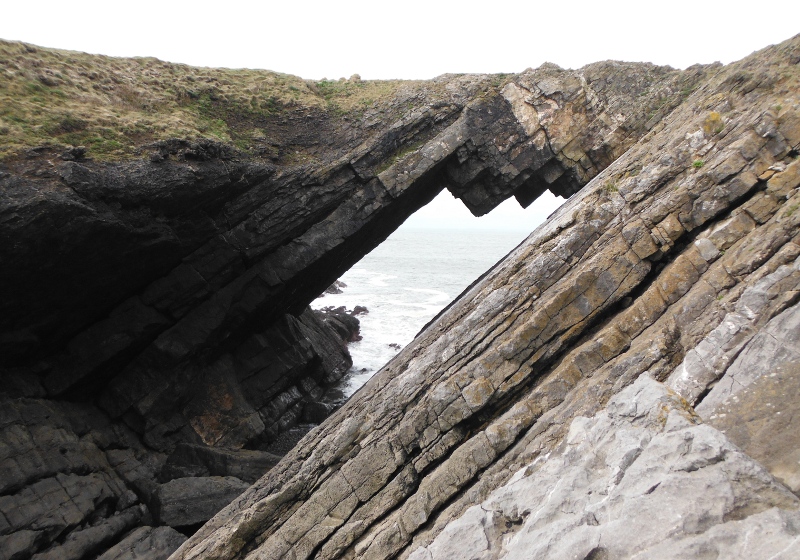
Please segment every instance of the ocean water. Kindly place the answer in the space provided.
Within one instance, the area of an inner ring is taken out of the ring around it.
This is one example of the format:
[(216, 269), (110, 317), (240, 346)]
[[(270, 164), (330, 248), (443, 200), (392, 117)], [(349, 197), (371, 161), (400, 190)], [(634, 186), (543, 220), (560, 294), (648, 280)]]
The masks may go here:
[(354, 365), (334, 394), (334, 398), (348, 398), (416, 336), (423, 326), (476, 279), (527, 237), (524, 231), (444, 230), (402, 227), (339, 279), (347, 285), (342, 294), (326, 294), (312, 302), (313, 309), (344, 306), (350, 311), (357, 305), (365, 306), (369, 313), (359, 316), (362, 340), (348, 345)]

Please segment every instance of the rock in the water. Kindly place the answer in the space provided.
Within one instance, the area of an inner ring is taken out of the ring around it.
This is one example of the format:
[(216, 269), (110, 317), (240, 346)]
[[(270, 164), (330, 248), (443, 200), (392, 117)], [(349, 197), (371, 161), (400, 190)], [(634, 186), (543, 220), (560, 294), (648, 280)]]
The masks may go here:
[(340, 280), (336, 280), (335, 282), (325, 289), (324, 294), (339, 294), (343, 293), (343, 289), (348, 285)]
[(362, 306), (357, 306), (352, 310), (348, 310), (343, 306), (336, 307), (330, 306), (314, 311), (322, 319), (325, 324), (338, 334), (345, 343), (353, 342), (361, 340), (360, 332), (360, 323), (356, 315), (368, 313), (368, 310)]

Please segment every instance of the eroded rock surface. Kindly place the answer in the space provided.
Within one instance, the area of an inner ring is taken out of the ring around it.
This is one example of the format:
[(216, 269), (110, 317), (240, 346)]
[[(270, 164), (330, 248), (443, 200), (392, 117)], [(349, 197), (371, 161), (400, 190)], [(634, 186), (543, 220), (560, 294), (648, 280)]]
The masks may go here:
[(140, 527), (133, 531), (119, 543), (105, 552), (97, 560), (162, 560), (166, 558), (186, 540), (185, 536), (170, 527), (147, 527)]
[(516, 558), (654, 558), (697, 557), (699, 552), (723, 558), (779, 557), (788, 559), (800, 553), (800, 501), (772, 478), (764, 468), (726, 439), (722, 433), (704, 424), (683, 399), (644, 374), (617, 395), (593, 418), (575, 417), (560, 447), (514, 474), (509, 481), (448, 525), (432, 543), (411, 553), (409, 560), (435, 560), (462, 557), (466, 549), (471, 559)]
[[(0, 336), (3, 406), (0, 547), (8, 557), (84, 557), (110, 550), (165, 550), (177, 541), (129, 531), (160, 521), (188, 525), (161, 516), (165, 496), (189, 477), (258, 476), (245, 466), (248, 456), (270, 468), (269, 448), (305, 432), (297, 426), (321, 416), (316, 401), (350, 367), (344, 339), (308, 308), (307, 303), (445, 187), (479, 215), (511, 196), (526, 206), (546, 189), (571, 198), (555, 215), (424, 329), (418, 337), (349, 401), (180, 547), (172, 558), (388, 558), (432, 554), (473, 508), (527, 477), (535, 491), (573, 503), (554, 481), (556, 460), (581, 446), (580, 429), (606, 434), (622, 449), (640, 449), (651, 485), (644, 489), (614, 467), (637, 465), (634, 455), (610, 458), (594, 481), (579, 478), (587, 463), (575, 464), (575, 512), (546, 513), (534, 530), (590, 540), (603, 518), (585, 518), (604, 477), (614, 483), (607, 511), (620, 531), (681, 478), (707, 475), (719, 491), (709, 503), (675, 502), (691, 518), (672, 543), (688, 554), (716, 545), (721, 554), (751, 546), (734, 534), (772, 530), (791, 553), (797, 499), (787, 488), (795, 480), (764, 454), (765, 471), (735, 447), (691, 412), (742, 376), (766, 342), (783, 339), (786, 352), (750, 380), (751, 390), (721, 395), (721, 399), (772, 395), (769, 374), (792, 372), (796, 339), (788, 334), (800, 297), (800, 166), (800, 39), (796, 38), (729, 66), (698, 66), (682, 71), (642, 64), (603, 62), (572, 71), (549, 65), (498, 81), (490, 76), (447, 76), (405, 88), (380, 107), (385, 117), (323, 126), (308, 115), (296, 117), (294, 136), (309, 144), (310, 161), (278, 164), (245, 157), (233, 148), (208, 141), (172, 141), (144, 148), (148, 157), (128, 162), (94, 162), (80, 154), (60, 160), (47, 147), (1, 165), (0, 178), (0, 260), (0, 293)], [(643, 410), (665, 407), (666, 424), (620, 412), (617, 396), (639, 378)], [(681, 469), (680, 448), (690, 439), (709, 463)], [(659, 527), (629, 545), (659, 558)], [(624, 550), (611, 535), (585, 551), (589, 558)], [(333, 126), (337, 143), (312, 140)], [(543, 522), (563, 513), (564, 532)], [(512, 533), (527, 520), (509, 510)], [(515, 540), (488, 526), (486, 539)], [(662, 381), (688, 401), (685, 405), (660, 385)], [(760, 408), (746, 405), (735, 413), (745, 416)]]
[(156, 522), (173, 527), (185, 527), (199, 524), (206, 521), (234, 498), (243, 492), (249, 485), (236, 477), (187, 477), (174, 479), (159, 486), (152, 504), (153, 513)]
[[(535, 487), (537, 465), (560, 448), (576, 418), (596, 418), (619, 392), (643, 375), (665, 382), (695, 355), (719, 355), (691, 371), (724, 371), (742, 347), (776, 317), (797, 305), (800, 279), (796, 273), (800, 237), (798, 153), (800, 127), (797, 73), (798, 39), (718, 71), (571, 199), (545, 224), (433, 322), (339, 411), (304, 439), (280, 464), (190, 538), (173, 558), (405, 558), (434, 545), (445, 530), (527, 468)], [(796, 504), (793, 494), (767, 471), (742, 454), (711, 426), (682, 424), (651, 437), (656, 442), (695, 434), (707, 443), (697, 448), (739, 464), (728, 471), (734, 484), (744, 470), (761, 482), (746, 482), (735, 499), (718, 495), (719, 510), (703, 512), (701, 491), (687, 507), (698, 513), (696, 526), (686, 525), (674, 544), (688, 553), (714, 546), (721, 552), (753, 550), (744, 538), (716, 545), (723, 535), (775, 530), (786, 547), (756, 554), (792, 556)], [(647, 522), (648, 515), (633, 504), (650, 504), (662, 483), (669, 489), (674, 471), (655, 470), (649, 486), (637, 488), (632, 476), (630, 494), (618, 495), (619, 526)], [(658, 558), (670, 555), (654, 529), (632, 545)], [(541, 495), (560, 492), (555, 473), (548, 479), (543, 472)], [(716, 337), (727, 341), (719, 354), (700, 344)], [(714, 329), (741, 323), (742, 340)], [(723, 493), (727, 463), (713, 458)], [(705, 392), (696, 381), (684, 381), (701, 404)], [(601, 544), (586, 547), (587, 557), (603, 557)], [(685, 469), (687, 480), (705, 474), (699, 466)], [(558, 534), (558, 524), (544, 525), (535, 529)], [(583, 502), (570, 523), (581, 525)], [(531, 513), (544, 506), (530, 503)]]

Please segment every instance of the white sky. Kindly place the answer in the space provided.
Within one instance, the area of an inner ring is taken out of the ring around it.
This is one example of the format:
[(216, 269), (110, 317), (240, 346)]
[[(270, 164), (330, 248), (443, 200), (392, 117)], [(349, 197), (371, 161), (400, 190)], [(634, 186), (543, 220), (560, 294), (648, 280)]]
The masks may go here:
[(391, 2), (356, 0), (207, 1), (139, 0), (134, 2), (43, 0), (4, 0), (0, 8), (0, 37), (46, 46), (119, 56), (151, 56), (192, 65), (264, 68), (314, 79), (346, 77), (358, 72), (364, 79), (407, 78), (430, 78), (446, 72), (518, 72), (546, 61), (573, 68), (604, 59), (647, 61), (679, 67), (718, 60), (727, 63), (800, 32), (800, 3), (796, 0), (772, 0), (763, 3), (714, 0), (673, 0), (655, 3), (625, 0), (550, 2), (495, 0), (480, 2), (465, 0), (402, 0)]
[(522, 209), (513, 197), (507, 200), (487, 214), (478, 218), (474, 217), (464, 205), (452, 196), (449, 191), (444, 190), (437, 198), (414, 214), (404, 223), (404, 227), (435, 229), (472, 229), (518, 231), (529, 233), (563, 203), (564, 199), (555, 196), (548, 191), (543, 194), (526, 209)]
[[(205, 1), (138, 0), (134, 2), (63, 0), (4, 0), (0, 6), (0, 38), (45, 46), (118, 56), (154, 56), (163, 60), (206, 66), (263, 68), (313, 79), (348, 77), (356, 72), (364, 79), (413, 78), (427, 79), (446, 72), (513, 73), (550, 61), (568, 69), (605, 59), (652, 62), (682, 68), (695, 63), (732, 62), (770, 44), (778, 43), (800, 32), (800, 0), (772, 0), (763, 3), (714, 0), (675, 0), (653, 3), (626, 0), (550, 2), (495, 0), (480, 2), (469, 1), (405, 0), (389, 2), (357, 0)], [(528, 227), (533, 213), (550, 214), (556, 202), (540, 199), (525, 213), (512, 200), (475, 223), (486, 224), (497, 219), (498, 225)], [(461, 223), (463, 206), (447, 204), (449, 195), (445, 193), (425, 209)]]

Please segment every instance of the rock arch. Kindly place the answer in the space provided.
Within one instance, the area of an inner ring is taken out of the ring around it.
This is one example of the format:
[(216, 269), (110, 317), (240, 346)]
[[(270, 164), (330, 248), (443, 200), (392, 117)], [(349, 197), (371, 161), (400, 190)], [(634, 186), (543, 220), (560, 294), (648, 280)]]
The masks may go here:
[[(319, 164), (286, 168), (240, 159), (230, 148), (212, 143), (165, 142), (150, 148), (150, 160), (120, 165), (67, 160), (49, 171), (48, 181), (24, 172), (10, 180), (23, 196), (17, 210), (29, 226), (11, 248), (19, 268), (6, 274), (6, 292), (17, 296), (6, 304), (6, 347), (9, 365), (26, 366), (34, 356), (47, 356), (41, 377), (51, 398), (93, 394), (110, 414), (135, 426), (152, 446), (167, 451), (181, 440), (241, 446), (263, 435), (269, 406), (281, 410), (280, 397), (308, 376), (316, 383), (329, 382), (346, 371), (346, 359), (324, 356), (332, 342), (320, 338), (309, 348), (301, 342), (318, 327), (304, 310), (309, 301), (446, 187), (476, 215), (484, 214), (511, 195), (526, 207), (545, 189), (568, 197), (613, 161), (657, 122), (653, 106), (663, 115), (704, 75), (704, 68), (683, 72), (651, 65), (607, 62), (568, 72), (551, 64), (516, 75), (501, 86), (485, 86), (466, 100), (454, 79), (449, 103), (418, 104), (347, 152), (331, 148)], [(43, 238), (58, 238), (58, 242), (33, 258), (29, 250)], [(215, 399), (224, 398), (232, 404), (224, 414), (213, 412)], [(38, 283), (24, 284), (38, 264)]]

